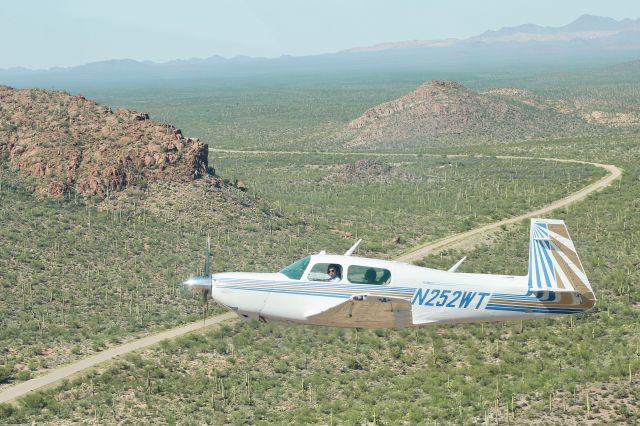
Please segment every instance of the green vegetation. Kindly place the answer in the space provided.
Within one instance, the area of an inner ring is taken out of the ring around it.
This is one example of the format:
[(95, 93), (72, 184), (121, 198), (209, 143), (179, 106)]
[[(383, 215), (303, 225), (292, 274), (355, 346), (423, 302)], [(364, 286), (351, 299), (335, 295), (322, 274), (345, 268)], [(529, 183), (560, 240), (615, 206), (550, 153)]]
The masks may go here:
[(112, 88), (105, 90), (96, 89), (83, 92), (104, 104), (129, 108), (150, 113), (153, 119), (163, 121), (188, 130), (190, 135), (198, 136), (215, 148), (248, 149), (315, 149), (324, 145), (324, 141), (337, 130), (372, 106), (397, 97), (412, 90), (423, 81), (425, 75), (411, 75), (404, 78), (391, 79), (387, 76), (379, 76), (344, 78), (323, 78), (316, 75), (312, 78), (303, 77), (283, 79), (191, 82), (174, 86), (164, 86), (155, 88), (132, 88), (122, 91)]
[(417, 243), (467, 229), (510, 214), (518, 214), (551, 201), (582, 186), (601, 172), (584, 164), (560, 168), (549, 162), (487, 158), (393, 158), (405, 174), (381, 176), (386, 180), (373, 184), (336, 175), (351, 156), (331, 158), (324, 155), (274, 155), (219, 154), (216, 164), (223, 175), (239, 176), (256, 185), (247, 194), (224, 185), (218, 189), (206, 180), (191, 185), (147, 187), (144, 191), (132, 188), (96, 204), (69, 197), (66, 201), (36, 200), (5, 165), (0, 171), (0, 218), (5, 225), (1, 231), (0, 284), (5, 294), (0, 332), (5, 382), (22, 381), (42, 371), (143, 334), (197, 319), (202, 311), (196, 298), (178, 292), (177, 283), (200, 270), (205, 237), (212, 236), (215, 270), (274, 271), (301, 256), (324, 249), (341, 253), (358, 237), (366, 239), (361, 253), (389, 257)]
[[(639, 283), (640, 193), (640, 135), (633, 129), (613, 129), (597, 137), (427, 150), (435, 155), (382, 157), (383, 161), (406, 172), (380, 180), (344, 174), (344, 166), (374, 155), (211, 153), (211, 162), (220, 175), (232, 181), (243, 180), (250, 188), (246, 193), (224, 189), (209, 192), (205, 183), (187, 188), (150, 188), (146, 194), (130, 192), (101, 205), (35, 200), (6, 169), (2, 169), (0, 197), (1, 238), (0, 287), (3, 291), (0, 383), (16, 381), (19, 374), (66, 361), (136, 335), (198, 318), (201, 310), (195, 298), (176, 293), (174, 284), (200, 267), (206, 233), (213, 235), (214, 269), (273, 270), (305, 254), (324, 248), (338, 252), (347, 248), (357, 235), (366, 239), (360, 252), (389, 257), (414, 244), (541, 205), (585, 185), (602, 173), (590, 167), (535, 161), (498, 160), (491, 156), (506, 155), (571, 158), (619, 165), (626, 171), (621, 181), (580, 203), (549, 215), (565, 220), (599, 300), (595, 309), (578, 317), (418, 329), (363, 331), (237, 322), (201, 333), (196, 333), (120, 359), (54, 389), (28, 395), (16, 406), (0, 405), (0, 419), (7, 423), (84, 422), (249, 423), (385, 424), (535, 422), (560, 424), (591, 419), (595, 422), (638, 423), (640, 358)], [(197, 124), (217, 147), (254, 148), (303, 147), (372, 104), (395, 95), (372, 84), (360, 86), (361, 96), (341, 115), (340, 108), (353, 93), (326, 95), (318, 89), (322, 102), (311, 102), (311, 109), (300, 109), (313, 85), (283, 90), (229, 92), (227, 98), (187, 91), (166, 118), (194, 132)], [(506, 228), (492, 245), (470, 250), (462, 271), (525, 274), (527, 262), (528, 224)], [(571, 85), (544, 88), (562, 90), (565, 96), (615, 102), (595, 86)], [(447, 251), (424, 260), (430, 266), (450, 267), (464, 253)], [(141, 100), (141, 110), (161, 113), (170, 92)], [(210, 102), (219, 121), (213, 128), (201, 109)], [(633, 91), (627, 91), (626, 105), (637, 101)], [(486, 157), (444, 158), (453, 153)], [(50, 357), (51, 348), (61, 348), (59, 357)], [(497, 77), (479, 85), (506, 81)], [(228, 116), (219, 114), (227, 103)]]
[[(579, 317), (420, 329), (362, 331), (307, 327), (293, 327), (241, 322), (202, 334), (191, 335), (115, 362), (90, 375), (24, 401), (11, 415), (15, 421), (77, 419), (96, 419), (100, 422), (117, 422), (133, 418), (171, 422), (218, 423), (266, 422), (271, 423), (375, 423), (422, 422), (468, 423), (511, 420), (560, 422), (587, 417), (586, 399), (589, 394), (589, 416), (616, 422), (634, 422), (640, 397), (634, 384), (640, 370), (638, 315), (638, 270), (634, 266), (640, 253), (633, 243), (639, 236), (638, 195), (634, 184), (640, 176), (640, 168), (613, 155), (599, 160), (617, 162), (626, 168), (623, 181), (569, 209), (555, 212), (553, 216), (566, 220), (600, 302), (596, 309)], [(500, 235), (495, 245), (473, 251), (465, 270), (522, 274), (526, 271), (528, 230), (526, 223)], [(450, 265), (461, 254), (449, 253), (426, 260), (430, 265)], [(612, 143), (629, 148), (636, 140), (612, 137)], [(598, 141), (583, 140), (582, 148), (598, 150)], [(547, 145), (546, 150), (561, 149), (569, 156), (561, 143)]]
[(392, 257), (424, 241), (430, 241), (455, 233), (471, 229), (481, 224), (520, 214), (551, 202), (579, 189), (603, 175), (603, 171), (588, 165), (566, 164), (535, 160), (508, 160), (492, 158), (455, 158), (423, 156), (382, 156), (377, 158), (389, 165), (389, 172), (370, 171), (367, 160), (376, 154), (365, 155), (329, 154), (253, 154), (214, 152), (212, 160), (220, 174), (250, 183), (250, 190), (270, 201), (287, 216), (301, 218), (335, 235), (365, 239), (360, 253), (375, 256)]
[[(5, 163), (0, 165), (0, 281), (3, 296), (0, 305), (0, 383), (27, 380), (31, 375), (143, 334), (178, 325), (201, 317), (201, 308), (197, 298), (179, 291), (176, 285), (190, 275), (201, 272), (206, 236), (211, 235), (216, 270), (273, 270), (287, 264), (302, 251), (309, 227), (298, 226), (262, 205), (256, 205), (237, 190), (227, 187), (212, 190), (204, 197), (206, 182), (200, 182), (183, 191), (161, 187), (147, 188), (146, 192), (132, 189), (119, 199), (110, 199), (98, 204), (73, 198), (60, 201), (37, 199), (25, 189), (25, 185)], [(161, 214), (156, 212), (148, 194), (164, 206)], [(201, 205), (201, 210), (194, 213), (192, 205)], [(212, 313), (221, 312), (222, 308), (215, 306)], [(187, 208), (191, 208), (189, 216), (183, 216)], [(197, 198), (188, 198), (197, 192)]]
[[(212, 148), (274, 150), (341, 150), (332, 141), (332, 136), (352, 120), (379, 103), (395, 99), (412, 91), (426, 81), (432, 79), (454, 80), (475, 91), (514, 87), (530, 90), (533, 94), (552, 99), (563, 99), (569, 106), (601, 111), (618, 112), (637, 111), (640, 106), (637, 62), (613, 67), (579, 67), (583, 70), (570, 73), (532, 75), (545, 71), (522, 70), (498, 73), (474, 72), (392, 72), (307, 74), (253, 78), (191, 80), (152, 87), (102, 88), (98, 86), (84, 90), (83, 94), (104, 104), (116, 107), (121, 106), (149, 113), (153, 119), (167, 122), (188, 131), (189, 135), (201, 137)], [(391, 144), (384, 149), (391, 152), (427, 152), (423, 141), (418, 144)], [(603, 129), (599, 132), (605, 137), (608, 131)]]

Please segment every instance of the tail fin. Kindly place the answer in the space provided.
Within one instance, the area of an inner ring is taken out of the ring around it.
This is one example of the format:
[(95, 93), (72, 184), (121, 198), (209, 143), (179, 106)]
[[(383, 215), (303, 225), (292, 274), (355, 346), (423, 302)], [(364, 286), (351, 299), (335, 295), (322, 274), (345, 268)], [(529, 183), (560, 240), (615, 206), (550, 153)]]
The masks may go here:
[(588, 279), (585, 273), (565, 224), (563, 220), (545, 219), (531, 219), (528, 281), (529, 293), (546, 292), (559, 293), (572, 292), (580, 296), (580, 304), (585, 308), (589, 308), (595, 305), (596, 299)]

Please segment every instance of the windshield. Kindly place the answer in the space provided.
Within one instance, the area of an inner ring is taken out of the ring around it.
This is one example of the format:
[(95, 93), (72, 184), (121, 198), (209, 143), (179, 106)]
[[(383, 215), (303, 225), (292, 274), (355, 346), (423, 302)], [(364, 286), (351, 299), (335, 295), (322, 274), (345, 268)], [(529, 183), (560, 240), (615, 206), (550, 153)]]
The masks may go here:
[(302, 259), (301, 259), (286, 267), (279, 271), (281, 273), (292, 279), (299, 280), (302, 276), (308, 265), (310, 261), (310, 257), (308, 256)]

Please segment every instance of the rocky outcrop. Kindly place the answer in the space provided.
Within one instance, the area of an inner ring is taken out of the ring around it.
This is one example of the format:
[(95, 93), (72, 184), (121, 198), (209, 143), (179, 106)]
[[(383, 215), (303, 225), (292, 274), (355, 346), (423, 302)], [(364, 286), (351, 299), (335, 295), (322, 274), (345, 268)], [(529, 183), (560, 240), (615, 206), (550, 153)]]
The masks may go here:
[(341, 166), (339, 171), (328, 175), (323, 178), (323, 181), (327, 183), (348, 183), (352, 184), (359, 183), (382, 183), (386, 184), (399, 181), (408, 182), (418, 182), (423, 180), (422, 178), (413, 174), (403, 169), (402, 164), (390, 165), (376, 158), (371, 159), (362, 159), (352, 163), (348, 163)]
[(391, 166), (389, 164), (385, 163), (378, 159), (362, 159), (364, 160), (359, 160), (354, 163), (345, 164), (342, 174), (346, 176), (354, 176), (358, 177), (363, 176), (381, 176), (390, 174), (391, 170)]
[(506, 90), (483, 93), (473, 91), (456, 82), (435, 80), (426, 82), (412, 92), (397, 99), (374, 106), (355, 119), (337, 137), (346, 146), (390, 147), (395, 146), (434, 146), (449, 143), (481, 143), (490, 141), (521, 140), (575, 134), (586, 129), (590, 124), (572, 111), (556, 110), (555, 105), (522, 91), (512, 91)]
[(121, 108), (116, 111), (80, 96), (74, 96), (61, 92), (41, 90), (17, 90), (0, 85), (0, 155), (6, 155), (10, 163), (22, 173), (35, 177), (36, 191), (57, 197), (74, 191), (82, 195), (96, 195), (102, 197), (113, 191), (120, 191), (128, 185), (155, 181), (170, 182), (186, 182), (206, 175), (208, 170), (208, 146), (196, 138), (185, 138), (180, 130), (168, 125), (149, 120), (149, 115)]
[(384, 118), (407, 111), (418, 109), (420, 113), (425, 113), (430, 112), (439, 113), (450, 100), (448, 95), (453, 91), (458, 92), (457, 94), (469, 95), (463, 85), (452, 81), (439, 81), (435, 80), (424, 84), (414, 91), (398, 99), (380, 104), (368, 110), (361, 116), (350, 122), (348, 126), (351, 129), (358, 129), (370, 124), (378, 122)]

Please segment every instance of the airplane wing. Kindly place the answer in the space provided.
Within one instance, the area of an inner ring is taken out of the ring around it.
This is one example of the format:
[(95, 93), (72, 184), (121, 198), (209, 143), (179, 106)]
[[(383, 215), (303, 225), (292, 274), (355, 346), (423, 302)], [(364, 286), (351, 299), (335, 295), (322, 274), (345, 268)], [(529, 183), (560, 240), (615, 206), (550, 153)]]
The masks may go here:
[(405, 299), (358, 294), (353, 296), (348, 300), (326, 310), (306, 316), (308, 320), (330, 326), (368, 328), (395, 328), (413, 326), (411, 306), (410, 301)]

